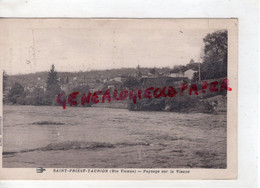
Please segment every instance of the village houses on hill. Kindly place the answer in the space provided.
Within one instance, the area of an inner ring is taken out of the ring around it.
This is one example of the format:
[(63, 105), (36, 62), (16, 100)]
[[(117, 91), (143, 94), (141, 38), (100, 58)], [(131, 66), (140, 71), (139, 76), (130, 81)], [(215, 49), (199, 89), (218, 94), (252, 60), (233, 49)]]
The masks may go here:
[[(142, 68), (138, 66), (135, 71), (125, 74), (108, 74), (106, 77), (101, 70), (99, 73), (90, 75), (88, 72), (79, 74), (75, 73), (74, 74), (70, 73), (70, 74), (75, 76), (69, 76), (65, 74), (61, 74), (59, 78), (60, 86), (61, 90), (66, 93), (70, 92), (76, 88), (88, 88), (92, 92), (100, 90), (104, 91), (108, 88), (112, 90), (117, 89), (122, 89), (123, 84), (127, 79), (131, 77), (136, 78), (140, 81), (142, 86), (160, 86), (169, 85), (178, 86), (184, 82), (188, 83), (192, 80), (194, 73), (198, 72), (200, 63), (194, 61), (192, 58), (189, 63), (185, 66), (181, 65), (172, 67), (174, 69), (146, 68)], [(34, 91), (40, 91), (45, 92), (47, 87), (45, 79), (39, 76), (32, 82), (34, 83), (29, 82), (25, 85), (23, 85), (24, 89), (28, 96), (33, 95)], [(6, 97), (11, 87), (9, 85), (4, 93)]]

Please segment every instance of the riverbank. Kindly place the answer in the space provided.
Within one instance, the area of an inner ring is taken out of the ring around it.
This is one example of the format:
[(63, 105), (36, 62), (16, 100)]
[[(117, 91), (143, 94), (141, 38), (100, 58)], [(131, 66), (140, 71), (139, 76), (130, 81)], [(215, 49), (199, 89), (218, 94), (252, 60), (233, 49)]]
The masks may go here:
[(113, 108), (124, 109), (128, 109), (128, 101), (115, 101), (113, 100), (109, 103), (102, 103), (92, 104), (91, 108), (92, 107), (96, 107), (105, 108)]
[(138, 101), (136, 104), (130, 103), (129, 104), (128, 109), (134, 111), (164, 111), (171, 112), (192, 113), (197, 113), (222, 114), (226, 114), (227, 110), (227, 97), (224, 95), (217, 95), (215, 96), (204, 98), (199, 97), (201, 96), (195, 97), (182, 97), (170, 99), (158, 99), (148, 100), (150, 99), (142, 100)]
[[(154, 108), (148, 109), (144, 109), (132, 110), (135, 111), (159, 111), (172, 112), (195, 113), (203, 113), (222, 114), (226, 114), (227, 112), (227, 97), (223, 95), (219, 95), (212, 97), (198, 100), (197, 104), (190, 107), (185, 107), (180, 110), (176, 109), (175, 110), (170, 108), (168, 104), (167, 103), (163, 109)], [(109, 103), (102, 103), (92, 104), (91, 108), (92, 107), (105, 108), (127, 109), (131, 110), (129, 106), (129, 101), (117, 101), (111, 100), (111, 102)], [(136, 103), (138, 104), (132, 104), (137, 106), (140, 104)], [(181, 102), (185, 103), (185, 100)], [(190, 101), (186, 101), (187, 103)]]
[[(135, 104), (131, 103), (130, 104), (131, 100), (118, 101), (112, 100), (108, 103), (102, 103), (92, 104), (91, 107), (86, 107), (84, 108), (89, 108), (93, 107), (96, 108), (107, 108), (124, 109), (128, 109), (132, 111), (159, 111), (172, 112), (193, 113), (203, 113), (222, 114), (226, 114), (227, 112), (227, 97), (224, 95), (219, 95), (211, 97), (202, 99), (196, 99), (196, 102), (192, 104), (190, 102), (189, 100), (185, 99), (181, 101), (175, 102), (177, 101), (168, 102), (170, 101), (161, 101), (162, 104), (154, 102), (154, 104), (151, 104), (144, 108), (140, 106), (140, 102)], [(15, 106), (22, 106), (24, 105), (19, 105), (15, 104)], [(179, 107), (175, 108), (174, 109), (174, 105)], [(148, 99), (149, 100), (151, 101), (155, 99)], [(13, 104), (9, 104), (7, 105), (11, 105)], [(76, 105), (75, 108), (77, 108)]]

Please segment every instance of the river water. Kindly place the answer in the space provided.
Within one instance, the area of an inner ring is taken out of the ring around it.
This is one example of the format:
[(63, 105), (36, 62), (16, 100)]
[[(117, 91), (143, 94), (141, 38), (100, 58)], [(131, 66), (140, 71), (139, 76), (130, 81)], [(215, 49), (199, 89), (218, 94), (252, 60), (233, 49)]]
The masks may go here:
[[(125, 109), (106, 108), (92, 107), (88, 108), (74, 107), (67, 107), (64, 111), (62, 107), (52, 106), (16, 106), (4, 105), (3, 152), (3, 167), (16, 167), (75, 168), (226, 168), (226, 115), (219, 115), (196, 113), (150, 112), (141, 112), (129, 111)], [(38, 122), (53, 122), (51, 123), (40, 123)]]

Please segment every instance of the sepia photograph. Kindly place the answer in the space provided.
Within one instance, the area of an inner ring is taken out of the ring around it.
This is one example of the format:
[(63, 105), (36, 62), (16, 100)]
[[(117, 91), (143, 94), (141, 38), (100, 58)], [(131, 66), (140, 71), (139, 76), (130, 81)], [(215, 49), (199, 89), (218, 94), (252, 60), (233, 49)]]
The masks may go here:
[[(0, 57), (3, 64), (3, 109), (2, 142), (2, 168), (82, 168), (105, 169), (113, 168), (130, 170), (135, 169), (183, 169), (183, 173), (189, 169), (217, 169), (224, 170), (228, 168), (228, 154), (230, 150), (236, 151), (236, 124), (230, 121), (236, 118), (236, 105), (232, 106), (236, 99), (230, 97), (231, 93), (236, 96), (237, 65), (235, 53), (229, 46), (236, 46), (237, 34), (237, 19), (93, 19), (0, 19)], [(232, 143), (229, 148), (228, 140)], [(235, 157), (229, 160), (236, 161)]]

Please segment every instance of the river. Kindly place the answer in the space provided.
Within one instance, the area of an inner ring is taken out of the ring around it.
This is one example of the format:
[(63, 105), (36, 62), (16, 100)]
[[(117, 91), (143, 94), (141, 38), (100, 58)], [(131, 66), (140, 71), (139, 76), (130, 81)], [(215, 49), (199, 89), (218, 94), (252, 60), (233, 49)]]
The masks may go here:
[[(61, 107), (55, 106), (25, 106), (3, 105), (3, 113), (4, 123), (3, 134), (3, 167), (8, 168), (14, 167), (31, 168), (39, 167), (50, 168), (160, 168), (226, 168), (226, 123), (226, 115), (218, 115), (198, 113), (149, 112), (142, 112), (130, 111), (123, 109), (92, 107), (88, 108), (74, 107), (67, 107), (64, 111)], [(54, 122), (50, 124), (38, 123), (40, 122)]]

